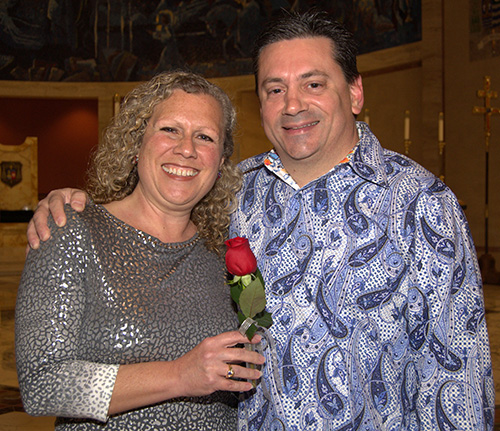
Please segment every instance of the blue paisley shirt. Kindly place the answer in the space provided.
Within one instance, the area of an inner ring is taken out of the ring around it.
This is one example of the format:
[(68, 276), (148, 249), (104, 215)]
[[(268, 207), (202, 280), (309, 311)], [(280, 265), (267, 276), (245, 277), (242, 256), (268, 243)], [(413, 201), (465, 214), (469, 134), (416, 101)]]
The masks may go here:
[(266, 348), (267, 360), (262, 380), (253, 393), (239, 404), (239, 430), (492, 430), (494, 420), (494, 390), (481, 280), (474, 247), (466, 218), (454, 195), (446, 185), (429, 172), (405, 156), (383, 149), (366, 124), (357, 122), (359, 142), (346, 161), (300, 189), (288, 174), (274, 152), (253, 157), (239, 164), (244, 173), (244, 184), (239, 196), (239, 209), (232, 219), (231, 236), (247, 236), (266, 283), (267, 309), (272, 312), (274, 322), (269, 331), (276, 345), (274, 355)]

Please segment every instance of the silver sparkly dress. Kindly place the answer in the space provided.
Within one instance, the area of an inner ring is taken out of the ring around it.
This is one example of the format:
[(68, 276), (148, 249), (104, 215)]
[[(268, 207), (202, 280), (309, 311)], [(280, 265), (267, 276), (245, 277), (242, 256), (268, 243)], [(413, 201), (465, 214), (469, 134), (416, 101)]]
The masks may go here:
[(16, 308), (16, 355), (19, 383), (25, 411), (33, 415), (57, 416), (56, 430), (235, 430), (237, 398), (233, 393), (219, 392), (206, 397), (173, 400), (109, 417), (107, 412), (119, 364), (176, 359), (190, 350), (207, 337), (237, 328), (237, 320), (231, 304), (228, 286), (224, 284), (225, 272), (223, 259), (206, 249), (202, 240), (196, 236), (184, 243), (166, 244), (120, 221), (99, 205), (89, 205), (82, 214), (66, 208), (68, 222), (64, 228), (59, 228), (50, 220), (52, 237), (37, 250), (31, 250), (27, 258), (18, 293)]

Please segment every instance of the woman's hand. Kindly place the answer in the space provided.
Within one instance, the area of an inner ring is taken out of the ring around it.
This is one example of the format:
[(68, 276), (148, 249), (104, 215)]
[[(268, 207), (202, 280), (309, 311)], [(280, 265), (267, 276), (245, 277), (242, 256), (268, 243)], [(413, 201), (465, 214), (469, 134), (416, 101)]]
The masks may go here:
[[(237, 331), (232, 331), (208, 338), (203, 341), (191, 351), (175, 361), (176, 372), (180, 377), (180, 382), (183, 388), (183, 392), (189, 396), (199, 396), (209, 394), (217, 390), (236, 391), (242, 392), (252, 389), (252, 383), (245, 381), (239, 381), (234, 379), (255, 380), (261, 378), (261, 372), (256, 369), (246, 368), (245, 363), (261, 365), (265, 362), (265, 357), (256, 352), (233, 346), (238, 344), (249, 343), (248, 339)], [(230, 365), (234, 373), (232, 378), (226, 378)], [(256, 335), (251, 342), (256, 345), (260, 340), (260, 336)]]
[(69, 203), (74, 210), (79, 211), (83, 210), (88, 200), (88, 196), (85, 192), (78, 189), (66, 188), (52, 191), (44, 199), (39, 202), (34, 214), (28, 225), (27, 233), (28, 243), (29, 247), (35, 249), (39, 247), (40, 241), (47, 241), (50, 237), (50, 231), (47, 224), (48, 216), (50, 212), (58, 226), (64, 226), (66, 222), (66, 216), (64, 210), (64, 204)]
[[(233, 347), (238, 344), (248, 343), (248, 339), (237, 331), (231, 331), (207, 338), (186, 354), (174, 361), (141, 363), (120, 366), (115, 383), (108, 413), (113, 414), (179, 397), (204, 396), (219, 390), (225, 391), (242, 392), (250, 390), (254, 387), (251, 382), (234, 380), (237, 379), (247, 379), (256, 380), (260, 378), (262, 373), (258, 370), (245, 367), (245, 362), (260, 365), (264, 364), (265, 358), (257, 352), (247, 350), (242, 347)], [(230, 364), (235, 374), (232, 378), (226, 378)], [(260, 342), (260, 335), (255, 335), (252, 340), (252, 345)]]

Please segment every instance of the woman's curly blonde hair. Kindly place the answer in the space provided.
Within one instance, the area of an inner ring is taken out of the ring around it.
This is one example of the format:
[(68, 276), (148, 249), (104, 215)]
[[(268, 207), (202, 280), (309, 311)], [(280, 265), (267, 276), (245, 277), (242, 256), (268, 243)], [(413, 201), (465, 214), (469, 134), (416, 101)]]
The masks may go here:
[(209, 95), (219, 102), (223, 114), (225, 134), (223, 148), (224, 162), (220, 171), (220, 176), (211, 190), (192, 210), (191, 219), (196, 224), (200, 237), (204, 238), (208, 248), (222, 254), (231, 214), (237, 206), (236, 193), (241, 185), (241, 175), (239, 169), (229, 160), (234, 148), (233, 133), (236, 126), (236, 112), (229, 98), (224, 91), (197, 74), (181, 71), (161, 73), (133, 90), (125, 97), (119, 111), (105, 131), (102, 142), (92, 156), (87, 182), (87, 191), (95, 203), (107, 203), (122, 199), (132, 193), (138, 182), (137, 166), (134, 160), (139, 151), (148, 122), (156, 105), (170, 97), (174, 90), (181, 90), (187, 93)]

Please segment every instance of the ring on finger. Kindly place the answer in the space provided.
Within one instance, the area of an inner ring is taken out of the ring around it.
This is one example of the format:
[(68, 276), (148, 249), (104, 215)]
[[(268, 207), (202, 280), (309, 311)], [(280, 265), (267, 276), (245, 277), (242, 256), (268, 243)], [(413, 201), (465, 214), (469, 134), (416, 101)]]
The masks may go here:
[(226, 379), (231, 379), (234, 375), (235, 373), (233, 369), (231, 364), (228, 364), (228, 369), (225, 376)]

